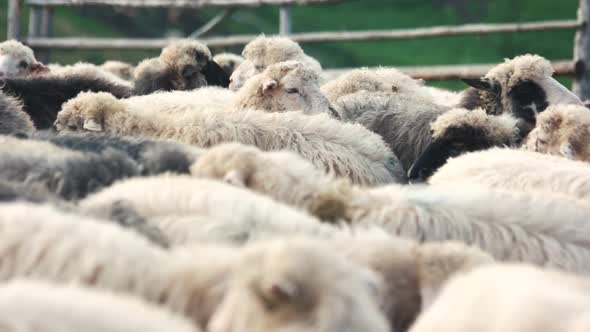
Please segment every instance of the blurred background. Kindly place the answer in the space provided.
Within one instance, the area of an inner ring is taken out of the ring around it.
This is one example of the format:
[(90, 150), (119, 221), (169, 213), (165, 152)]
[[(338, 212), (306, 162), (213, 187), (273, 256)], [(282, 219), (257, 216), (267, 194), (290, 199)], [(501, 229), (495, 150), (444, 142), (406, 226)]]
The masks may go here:
[[(578, 0), (354, 0), (343, 0), (340, 4), (297, 6), (291, 7), (292, 32), (309, 32), (351, 30), (373, 30), (422, 27), (471, 23), (492, 23), (571, 19), (576, 19)], [(325, 68), (372, 66), (401, 66), (496, 63), (506, 58), (525, 53), (536, 53), (553, 60), (572, 58), (574, 31), (551, 31), (508, 33), (478, 36), (474, 35), (451, 37), (440, 37), (407, 41), (335, 42), (302, 44), (305, 52), (318, 59)], [(54, 16), (53, 36), (60, 37), (88, 36), (97, 37), (181, 37), (190, 34), (223, 10), (221, 9), (189, 10), (94, 7), (71, 8), (57, 7)], [(275, 6), (255, 8), (240, 8), (205, 36), (207, 37), (240, 34), (277, 33), (279, 24), (279, 8)], [(110, 58), (133, 62), (157, 55), (159, 51), (116, 50), (94, 51), (52, 50), (51, 61), (67, 64), (82, 61), (101, 63)], [(6, 36), (6, 13), (8, 0), (0, 0), (0, 35)], [(465, 86), (459, 82), (440, 81), (432, 84), (455, 89), (461, 89)], [(27, 34), (28, 9), (24, 5), (22, 36)], [(211, 50), (215, 53), (225, 51), (240, 53), (241, 47)], [(571, 78), (559, 78), (568, 87), (571, 83)]]

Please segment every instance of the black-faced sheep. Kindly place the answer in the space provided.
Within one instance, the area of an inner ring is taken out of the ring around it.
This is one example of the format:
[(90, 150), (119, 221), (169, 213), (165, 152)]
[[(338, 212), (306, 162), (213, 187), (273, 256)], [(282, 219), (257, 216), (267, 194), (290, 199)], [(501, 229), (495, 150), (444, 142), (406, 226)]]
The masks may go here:
[(455, 277), (445, 286), (432, 306), (425, 311), (409, 331), (414, 332), (467, 332), (471, 331), (492, 332), (510, 331), (519, 332), (547, 332), (560, 331), (577, 332), (588, 331), (590, 319), (590, 281), (586, 278), (550, 270), (544, 270), (525, 265), (499, 265), (481, 267)]
[(30, 48), (15, 40), (8, 40), (0, 43), (0, 79), (23, 77), (31, 75), (46, 73), (49, 69), (41, 63), (37, 61), (32, 50)]
[(212, 331), (274, 330), (334, 332), (388, 331), (387, 324), (377, 305), (374, 290), (379, 278), (367, 269), (349, 262), (316, 241), (297, 239), (257, 243), (243, 248), (211, 246), (191, 247), (169, 253), (152, 246), (140, 238), (110, 225), (90, 222), (82, 223), (69, 216), (55, 213), (47, 209), (23, 205), (2, 205), (0, 211), (2, 256), (0, 255), (1, 276), (3, 280), (28, 277), (63, 283), (75, 282), (92, 287), (139, 296), (148, 302), (158, 304), (190, 319), (199, 327)]
[(248, 79), (265, 70), (269, 66), (281, 62), (292, 60), (301, 62), (311, 67), (318, 75), (322, 72), (322, 68), (318, 61), (306, 55), (298, 44), (290, 39), (285, 37), (267, 37), (263, 35), (255, 39), (245, 46), (242, 55), (245, 59), (231, 75), (229, 88), (235, 91), (239, 90), (245, 83)]
[(113, 74), (124, 80), (129, 81), (133, 81), (133, 75), (135, 68), (134, 66), (128, 63), (123, 62), (119, 61), (114, 61), (110, 60), (112, 61), (107, 61), (100, 66), (104, 70)]
[(5, 180), (18, 181), (26, 183), (37, 183), (46, 186), (48, 190), (66, 199), (79, 199), (89, 193), (108, 185), (121, 178), (140, 175), (140, 171), (138, 165), (124, 153), (115, 149), (106, 149), (100, 153), (86, 153), (62, 148), (46, 142), (32, 141), (6, 136), (0, 136), (0, 178)]
[(549, 61), (540, 56), (528, 54), (509, 59), (493, 68), (483, 77), (479, 79), (463, 79), (471, 87), (463, 93), (462, 101), (458, 106), (469, 109), (483, 108), (489, 114), (497, 115), (504, 113), (509, 113), (522, 121), (522, 135), (525, 136), (535, 125), (536, 116), (545, 110), (549, 105), (564, 104), (571, 104), (582, 105), (581, 100), (552, 77), (553, 69)]
[[(590, 242), (585, 238), (590, 230), (586, 221), (590, 208), (583, 202), (566, 197), (548, 195), (541, 193), (527, 193), (493, 190), (472, 185), (463, 185), (459, 188), (448, 186), (419, 186), (405, 187), (394, 185), (368, 189), (351, 186), (345, 179), (335, 180), (316, 170), (306, 161), (291, 153), (283, 152), (262, 152), (254, 148), (231, 144), (213, 148), (203, 154), (191, 169), (192, 174), (216, 178), (266, 194), (280, 201), (302, 208), (323, 219), (347, 221), (354, 225), (379, 225), (391, 233), (424, 241), (456, 240), (478, 247), (500, 260), (523, 261), (581, 272), (590, 272)], [(500, 207), (489, 202), (503, 202)], [(448, 195), (450, 189), (453, 193), (452, 197)]]
[(244, 60), (244, 58), (238, 55), (230, 53), (221, 53), (214, 56), (213, 59), (226, 73), (230, 77), (235, 70)]
[(23, 107), (21, 102), (15, 98), (9, 96), (0, 91), (0, 135), (23, 133), (29, 133), (34, 131), (35, 127), (28, 114), (23, 111)]
[(36, 332), (78, 332), (82, 331), (91, 332), (129, 332), (146, 331), (199, 332), (199, 330), (188, 321), (172, 314), (163, 309), (126, 295), (110, 293), (73, 285), (64, 285), (23, 279), (9, 282), (0, 285), (0, 325), (3, 331)]
[(505, 114), (497, 116), (487, 114), (481, 109), (471, 111), (463, 109), (454, 109), (439, 116), (431, 125), (432, 139), (428, 146), (410, 168), (408, 172), (409, 181), (424, 181), (429, 177), (450, 158), (468, 152), (488, 149), (494, 147), (517, 147), (522, 140), (518, 126), (518, 121), (509, 114)]
[(528, 150), (549, 154), (562, 156), (569, 159), (575, 160), (590, 161), (590, 112), (586, 107), (574, 105), (558, 105), (551, 106), (537, 117), (537, 123), (535, 129), (528, 134), (524, 147)]
[(154, 111), (150, 109), (138, 110), (127, 110), (125, 104), (108, 94), (100, 94), (84, 93), (66, 103), (58, 116), (56, 126), (58, 130), (86, 130), (121, 135), (144, 135), (175, 140), (203, 147), (207, 147), (230, 141), (236, 141), (257, 146), (264, 150), (274, 150), (285, 149), (295, 151), (325, 171), (341, 176), (349, 177), (354, 183), (369, 185), (373, 184), (405, 181), (405, 175), (394, 155), (377, 135), (356, 124), (344, 124), (324, 114), (310, 116), (294, 112), (279, 114), (273, 114), (257, 111), (229, 112), (222, 110), (211, 110), (207, 112), (183, 112), (182, 114)]
[(209, 85), (214, 85), (224, 87), (229, 86), (229, 77), (218, 64), (211, 59), (211, 53), (207, 46), (194, 40), (179, 40), (172, 43), (163, 49), (159, 57), (160, 58), (148, 59), (138, 64), (134, 72), (135, 94), (140, 95), (149, 94), (156, 91), (190, 90)]
[(494, 148), (486, 151), (469, 153), (456, 158), (452, 158), (431, 177), (428, 182), (434, 185), (472, 183), (487, 187), (515, 191), (532, 192), (543, 192), (547, 195), (561, 194), (585, 201), (590, 200), (590, 167), (585, 162), (569, 160), (561, 157), (520, 150)]
[(0, 82), (0, 89), (5, 93), (15, 97), (22, 101), (23, 105), (23, 109), (31, 118), (37, 129), (47, 129), (52, 126), (63, 103), (72, 98), (76, 97), (79, 93), (85, 91), (102, 92), (108, 92), (119, 98), (129, 97), (132, 93), (131, 89), (125, 86), (116, 85), (111, 82), (79, 76), (66, 77), (64, 78), (54, 77), (34, 76), (36, 77), (7, 79)]

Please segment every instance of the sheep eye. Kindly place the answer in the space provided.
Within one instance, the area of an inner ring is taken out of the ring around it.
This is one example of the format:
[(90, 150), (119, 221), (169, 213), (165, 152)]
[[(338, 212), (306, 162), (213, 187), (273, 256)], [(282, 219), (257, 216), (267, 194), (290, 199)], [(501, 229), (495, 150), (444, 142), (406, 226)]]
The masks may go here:
[(545, 145), (547, 142), (544, 140), (538, 139), (538, 143), (542, 145)]
[(299, 90), (295, 88), (289, 88), (285, 90), (287, 93), (292, 94), (299, 93)]
[(19, 67), (27, 69), (26, 68), (28, 67), (28, 63), (27, 62), (23, 60), (24, 61), (20, 61), (19, 63)]

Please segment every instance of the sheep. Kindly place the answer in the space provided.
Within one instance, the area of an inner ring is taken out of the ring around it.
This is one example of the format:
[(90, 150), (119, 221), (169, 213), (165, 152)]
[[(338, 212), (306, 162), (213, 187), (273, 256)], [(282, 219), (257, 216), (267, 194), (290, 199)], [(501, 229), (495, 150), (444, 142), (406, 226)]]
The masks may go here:
[(576, 96), (552, 77), (553, 69), (550, 62), (541, 56), (526, 54), (510, 59), (506, 59), (505, 62), (494, 67), (483, 77), (478, 79), (463, 79), (463, 81), (471, 87), (463, 92), (461, 102), (457, 106), (468, 109), (482, 108), (489, 114), (497, 115), (504, 113), (509, 113), (522, 121), (522, 136), (526, 136), (531, 129), (535, 126), (536, 116), (545, 110), (549, 105), (566, 104), (583, 105), (582, 101)]
[(139, 167), (134, 161), (122, 152), (112, 148), (106, 149), (100, 153), (86, 153), (65, 149), (46, 142), (24, 140), (8, 136), (0, 136), (0, 179), (42, 184), (50, 191), (66, 199), (78, 199), (102, 187), (110, 185), (117, 179), (139, 175)]
[(446, 281), (456, 275), (464, 273), (476, 267), (495, 262), (490, 256), (475, 248), (468, 247), (460, 243), (450, 242), (421, 244), (401, 238), (376, 238), (369, 236), (358, 236), (351, 239), (345, 239), (331, 240), (326, 243), (334, 250), (356, 263), (368, 267), (378, 274), (384, 282), (382, 289), (379, 295), (381, 308), (388, 318), (392, 331), (406, 331), (422, 309), (429, 306), (441, 289)]
[(130, 96), (132, 92), (128, 87), (115, 84), (109, 81), (78, 76), (74, 76), (65, 78), (51, 77), (45, 77), (42, 75), (28, 78), (21, 78), (5, 79), (0, 85), (0, 89), (4, 93), (12, 96), (20, 100), (23, 104), (23, 109), (30, 117), (34, 124), (36, 129), (47, 129), (52, 126), (61, 107), (64, 102), (76, 96), (83, 91), (92, 91), (96, 92), (103, 91), (108, 92), (119, 98), (124, 98)]
[[(421, 284), (424, 289), (423, 301), (428, 302), (429, 291), (435, 291), (440, 280), (446, 278), (448, 274), (429, 272), (437, 269), (433, 262), (440, 262), (439, 265), (458, 263), (447, 268), (449, 274), (462, 266), (467, 267), (478, 262), (486, 262), (492, 259), (475, 249), (466, 249), (462, 244), (428, 244), (417, 247), (414, 242), (390, 237), (380, 230), (370, 226), (348, 227), (344, 225), (337, 227), (327, 224), (322, 224), (310, 217), (292, 210), (273, 201), (242, 189), (230, 187), (222, 183), (177, 176), (173, 177), (160, 177), (130, 179), (106, 189), (83, 200), (80, 205), (100, 209), (114, 201), (125, 201), (142, 213), (144, 218), (162, 230), (170, 240), (173, 247), (205, 242), (241, 244), (275, 239), (304, 236), (320, 240), (355, 262), (372, 269), (383, 276), (389, 288), (383, 293), (382, 305), (393, 326), (407, 326), (416, 314), (422, 300), (417, 284)], [(412, 271), (424, 271), (420, 282)], [(413, 267), (424, 261), (420, 269)], [(429, 270), (426, 262), (434, 268)]]
[(107, 82), (111, 82), (112, 84), (125, 87), (129, 89), (133, 89), (133, 83), (103, 69), (99, 66), (89, 63), (83, 62), (79, 62), (72, 65), (68, 65), (62, 66), (63, 65), (50, 64), (49, 67), (50, 71), (42, 76), (53, 78), (57, 78), (82, 77), (90, 79), (94, 79)]
[(329, 101), (320, 91), (318, 75), (312, 68), (298, 61), (287, 61), (268, 66), (263, 72), (250, 78), (236, 94), (234, 101), (234, 110), (241, 110), (254, 109), (270, 112), (301, 111), (306, 114), (328, 113), (334, 116), (338, 116), (331, 108)]
[(33, 75), (41, 74), (47, 72), (49, 69), (41, 63), (36, 60), (32, 49), (15, 40), (8, 40), (0, 43), (0, 79), (23, 77)]
[(266, 69), (270, 65), (290, 60), (299, 61), (309, 66), (319, 75), (322, 71), (322, 67), (318, 61), (306, 55), (297, 43), (288, 38), (276, 36), (272, 37), (268, 37), (261, 35), (246, 45), (242, 53), (245, 60), (235, 69), (230, 78), (229, 88), (235, 91), (239, 90), (245, 83), (250, 78)]
[(211, 52), (205, 45), (197, 41), (185, 39), (176, 41), (171, 43), (162, 50), (159, 58), (147, 59), (139, 63), (134, 72), (135, 94), (140, 95), (149, 94), (156, 91), (187, 90), (191, 90), (208, 85), (218, 85), (226, 88), (229, 84), (229, 77), (218, 64), (211, 59)]
[(112, 61), (107, 61), (103, 63), (100, 67), (104, 70), (113, 74), (124, 80), (129, 81), (133, 81), (133, 73), (135, 69), (133, 65), (124, 62), (118, 61), (114, 61), (110, 60)]
[[(461, 332), (474, 331), (491, 332), (508, 331), (521, 332), (536, 331), (540, 332), (561, 331), (587, 331), (587, 323), (590, 316), (590, 281), (586, 278), (550, 270), (544, 270), (525, 265), (507, 264), (498, 264), (481, 267), (455, 277), (446, 285), (433, 305), (424, 312), (409, 331), (414, 332)], [(586, 324), (586, 328), (577, 330), (582, 324)]]
[(125, 104), (108, 94), (84, 93), (64, 104), (55, 124), (58, 130), (84, 130), (122, 135), (142, 135), (170, 139), (202, 147), (206, 147), (229, 141), (236, 141), (257, 146), (264, 150), (273, 150), (286, 149), (296, 151), (322, 169), (340, 176), (347, 176), (355, 183), (369, 185), (383, 183), (405, 181), (405, 175), (395, 157), (380, 138), (359, 125), (351, 124), (343, 124), (325, 114), (318, 114), (311, 118), (298, 112), (288, 112), (281, 114), (271, 114), (259, 111), (227, 112), (220, 110), (211, 110), (207, 112), (184, 112), (180, 114), (165, 112), (155, 112), (150, 109), (138, 110), (126, 110)]
[(468, 152), (488, 149), (497, 146), (517, 147), (522, 141), (517, 120), (509, 114), (503, 114), (499, 116), (489, 115), (482, 109), (478, 109), (471, 111), (464, 109), (454, 109), (439, 116), (431, 125), (432, 137), (431, 142), (418, 159), (413, 163), (408, 172), (409, 181), (424, 181), (429, 177), (451, 157)]
[(327, 99), (322, 95), (319, 89), (317, 75), (309, 68), (299, 62), (289, 61), (269, 66), (264, 72), (250, 79), (246, 85), (236, 93), (227, 89), (215, 87), (207, 87), (192, 91), (181, 91), (159, 92), (143, 96), (137, 96), (129, 98), (123, 101), (128, 108), (139, 109), (149, 108), (160, 112), (195, 111), (205, 112), (211, 109), (234, 111), (240, 111), (253, 109), (270, 112), (301, 111), (306, 114), (327, 113), (334, 114)]
[(226, 73), (230, 77), (235, 70), (245, 59), (239, 55), (234, 54), (230, 53), (221, 53), (214, 56), (213, 59)]
[[(277, 200), (303, 209), (325, 220), (342, 220), (354, 225), (379, 225), (392, 234), (427, 242), (449, 240), (461, 241), (478, 247), (500, 260), (529, 262), (545, 266), (554, 266), (567, 270), (590, 273), (590, 244), (587, 240), (587, 217), (590, 208), (583, 202), (565, 197), (534, 193), (526, 193), (487, 189), (477, 186), (464, 184), (459, 188), (450, 186), (418, 186), (406, 187), (392, 185), (375, 188), (359, 188), (342, 179), (336, 180), (316, 170), (306, 161), (291, 153), (268, 153), (249, 147), (227, 145), (213, 148), (203, 154), (191, 169), (192, 175), (218, 179), (268, 195)], [(490, 202), (502, 202), (501, 206), (490, 205)]]
[(7, 95), (0, 91), (0, 135), (3, 135), (17, 133), (29, 133), (35, 131), (34, 125), (28, 114), (23, 111), (22, 103), (17, 99)]
[(586, 107), (574, 105), (558, 105), (547, 107), (549, 108), (538, 116), (536, 127), (529, 134), (524, 145), (525, 149), (542, 153), (562, 156), (569, 159), (586, 161), (590, 161), (590, 152), (588, 145), (590, 138), (590, 113)]
[[(0, 325), (4, 331), (34, 332), (77, 332), (81, 331), (94, 332), (123, 332), (152, 331), (195, 332), (200, 331), (187, 321), (155, 306), (131, 297), (118, 294), (97, 291), (92, 289), (73, 285), (63, 285), (23, 279), (13, 281), (0, 285)], [(126, 318), (121, 319), (122, 313)]]
[(338, 99), (341, 97), (359, 92), (387, 92), (393, 95), (400, 94), (413, 93), (417, 90), (423, 87), (423, 80), (416, 80), (394, 68), (380, 68), (373, 70), (366, 68), (361, 68), (346, 72), (335, 79), (329, 81), (321, 86), (322, 93), (333, 103), (337, 103)]
[(468, 153), (456, 158), (452, 158), (431, 177), (429, 178), (428, 183), (435, 185), (466, 183), (474, 183), (491, 188), (532, 193), (543, 192), (547, 195), (560, 194), (585, 201), (590, 199), (590, 168), (585, 162), (568, 160), (564, 158), (527, 151), (508, 149), (494, 148), (486, 151)]
[[(1, 243), (4, 248), (0, 256), (1, 278), (5, 281), (29, 276), (60, 283), (75, 282), (90, 287), (138, 296), (150, 303), (158, 304), (189, 319), (198, 327), (212, 331), (222, 328), (226, 331), (242, 330), (279, 330), (302, 331), (388, 331), (385, 319), (378, 308), (372, 290), (378, 282), (378, 277), (367, 269), (349, 262), (316, 241), (297, 239), (256, 243), (243, 248), (224, 246), (194, 246), (169, 252), (156, 248), (134, 235), (106, 224), (94, 223), (81, 223), (69, 216), (53, 213), (49, 209), (23, 205), (4, 206), (0, 207)], [(235, 306), (230, 304), (237, 299), (249, 305)], [(306, 311), (299, 310), (302, 302)], [(274, 310), (266, 310), (270, 304)]]
[(416, 89), (411, 92), (394, 95), (388, 92), (372, 92), (362, 91), (340, 97), (337, 102), (332, 104), (338, 113), (340, 118), (348, 122), (357, 123), (380, 135), (389, 146), (394, 154), (398, 157), (405, 172), (407, 172), (411, 166), (431, 142), (430, 125), (439, 116), (450, 110), (452, 108), (438, 104), (430, 94), (420, 89)]
[(45, 141), (63, 148), (82, 152), (103, 153), (105, 150), (112, 149), (118, 150), (125, 154), (138, 164), (140, 175), (145, 175), (158, 174), (167, 172), (182, 173), (189, 173), (189, 166), (197, 159), (201, 152), (198, 148), (170, 141), (154, 140), (140, 138), (104, 135), (98, 135), (90, 133), (66, 133), (56, 134), (52, 132), (41, 131), (28, 135), (23, 135), (19, 138), (26, 138), (37, 141)]

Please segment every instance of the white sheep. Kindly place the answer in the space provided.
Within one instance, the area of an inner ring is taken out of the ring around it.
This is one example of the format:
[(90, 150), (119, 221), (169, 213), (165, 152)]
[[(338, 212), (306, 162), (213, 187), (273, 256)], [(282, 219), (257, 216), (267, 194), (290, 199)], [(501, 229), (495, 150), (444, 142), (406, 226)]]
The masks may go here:
[(130, 109), (144, 110), (148, 108), (155, 111), (164, 112), (190, 111), (194, 112), (199, 111), (204, 112), (211, 109), (216, 110), (239, 111), (252, 109), (270, 112), (301, 111), (306, 114), (331, 113), (330, 105), (326, 98), (320, 92), (317, 75), (308, 67), (298, 62), (288, 61), (269, 66), (263, 73), (257, 75), (249, 80), (246, 85), (237, 92), (217, 87), (207, 87), (189, 91), (177, 91), (157, 92), (146, 95), (132, 97), (121, 101)]
[(103, 63), (100, 67), (104, 70), (113, 74), (124, 80), (129, 81), (133, 81), (133, 75), (135, 68), (133, 65), (120, 61), (116, 61), (110, 60)]
[(433, 305), (423, 313), (409, 331), (414, 332), (466, 332), (470, 331), (493, 332), (507, 331), (522, 332), (535, 331), (539, 332), (568, 331), (575, 332), (588, 331), (590, 315), (590, 279), (549, 270), (540, 269), (525, 265), (488, 265), (455, 277), (446, 285)]
[(473, 248), (460, 244), (434, 243), (418, 245), (414, 242), (389, 236), (383, 231), (370, 225), (351, 226), (322, 224), (317, 220), (252, 192), (217, 182), (178, 176), (161, 176), (157, 177), (130, 179), (116, 184), (100, 193), (87, 198), (80, 203), (82, 207), (98, 209), (107, 207), (114, 202), (122, 201), (137, 209), (148, 222), (157, 227), (167, 236), (173, 247), (207, 242), (241, 244), (280, 238), (289, 238), (301, 236), (318, 239), (355, 262), (372, 269), (383, 277), (386, 287), (381, 296), (382, 307), (393, 327), (407, 326), (414, 318), (422, 303), (428, 302), (444, 280), (459, 270), (490, 261), (490, 257)]
[(574, 160), (590, 161), (590, 112), (586, 107), (575, 105), (558, 105), (550, 107), (542, 113), (538, 115), (535, 129), (528, 134), (524, 147), (528, 150), (555, 155), (559, 155)]
[(36, 60), (32, 49), (15, 40), (8, 40), (0, 43), (0, 79), (7, 78), (26, 77), (24, 76), (39, 74), (49, 71), (49, 69), (41, 63)]
[(548, 195), (561, 194), (586, 201), (590, 198), (590, 167), (585, 162), (569, 160), (565, 158), (520, 150), (496, 148), (490, 150), (468, 153), (456, 158), (452, 158), (431, 177), (428, 182), (434, 185), (466, 183), (476, 183), (482, 186), (507, 190), (535, 193), (542, 192)]
[[(76, 217), (56, 213), (50, 209), (23, 204), (1, 205), (0, 212), (1, 237), (0, 278), (6, 280), (28, 277), (63, 283), (74, 282), (97, 288), (139, 296), (148, 302), (156, 303), (190, 319), (199, 327), (214, 331), (221, 327), (230, 331), (251, 330), (264, 326), (269, 329), (298, 331), (309, 330), (323, 332), (350, 331), (388, 331), (386, 321), (377, 306), (372, 290), (378, 279), (373, 273), (344, 259), (316, 241), (300, 239), (256, 243), (243, 249), (225, 246), (193, 246), (168, 253), (150, 245), (133, 234), (109, 225), (90, 222), (80, 223)], [(227, 305), (238, 298), (245, 306)], [(305, 311), (299, 311), (301, 302), (305, 303)], [(272, 305), (275, 310), (269, 311), (267, 305)], [(234, 315), (225, 315), (230, 310)]]
[(182, 114), (155, 111), (150, 109), (136, 110), (132, 109), (128, 110), (125, 103), (108, 94), (84, 93), (64, 104), (55, 124), (60, 131), (70, 128), (121, 135), (140, 136), (149, 136), (175, 140), (201, 147), (207, 147), (230, 141), (236, 141), (246, 144), (255, 145), (264, 150), (276, 150), (285, 149), (295, 151), (325, 171), (350, 178), (354, 183), (370, 185), (405, 180), (405, 175), (395, 157), (380, 137), (359, 125), (342, 123), (324, 114), (310, 116), (295, 112), (273, 114), (257, 111), (227, 112), (222, 110), (210, 110), (206, 112), (182, 112)]
[(51, 70), (43, 76), (53, 78), (66, 78), (80, 76), (90, 79), (94, 79), (108, 82), (129, 88), (133, 88), (133, 83), (122, 78), (94, 64), (83, 62), (79, 62), (72, 65), (63, 65), (51, 64), (47, 67)]
[(94, 332), (135, 332), (139, 331), (152, 332), (164, 331), (179, 332), (195, 332), (200, 331), (189, 322), (164, 310), (134, 298), (120, 294), (116, 294), (73, 285), (63, 285), (23, 279), (0, 284), (0, 325), (3, 331), (36, 332), (77, 332), (81, 331)]
[[(587, 219), (590, 207), (577, 200), (538, 193), (527, 193), (492, 190), (472, 185), (452, 186), (419, 186), (405, 187), (394, 185), (368, 189), (352, 186), (344, 179), (334, 179), (316, 170), (306, 161), (291, 153), (271, 153), (233, 144), (216, 147), (203, 154), (191, 169), (191, 174), (221, 179), (270, 196), (277, 200), (302, 208), (325, 220), (346, 220), (353, 225), (379, 225), (391, 233), (423, 241), (456, 240), (477, 246), (500, 260), (529, 262), (581, 272), (589, 272), (590, 252), (589, 229)], [(503, 202), (500, 207), (489, 202)]]
[(319, 75), (322, 71), (322, 67), (318, 61), (306, 55), (297, 43), (288, 38), (278, 36), (272, 37), (268, 37), (261, 35), (246, 45), (242, 53), (242, 55), (245, 59), (235, 70), (231, 76), (229, 88), (235, 91), (241, 88), (249, 78), (263, 71), (270, 65), (290, 60), (299, 61), (309, 66)]

